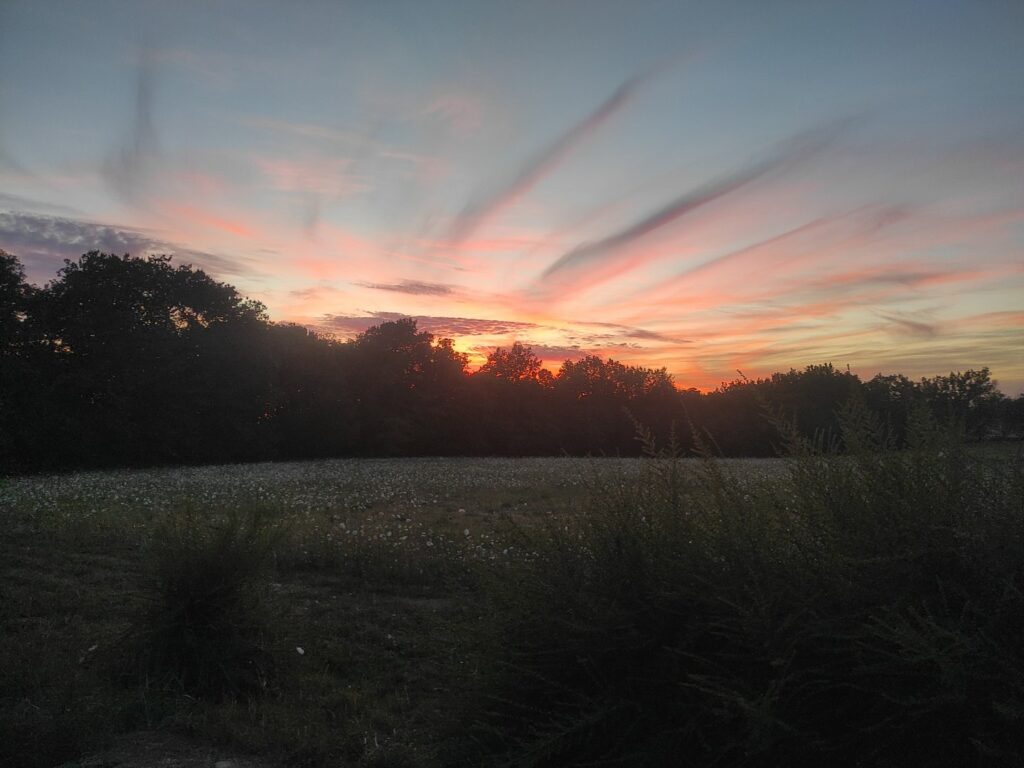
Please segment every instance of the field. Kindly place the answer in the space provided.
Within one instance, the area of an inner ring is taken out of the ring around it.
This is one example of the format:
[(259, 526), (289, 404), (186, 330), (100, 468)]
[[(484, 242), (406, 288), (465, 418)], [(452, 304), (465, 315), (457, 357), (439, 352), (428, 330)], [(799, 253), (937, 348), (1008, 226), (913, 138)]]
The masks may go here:
[[(52, 766), (103, 746), (121, 729), (163, 727), (225, 740), (243, 749), (315, 760), (339, 754), (351, 761), (400, 752), (420, 758), (438, 751), (443, 733), (424, 731), (451, 690), (460, 684), (438, 660), (459, 654), (461, 624), (473, 625), (475, 591), (465, 586), (466, 561), (507, 560), (511, 555), (499, 536), (507, 520), (543, 519), (585, 503), (593, 477), (637, 477), (637, 459), (557, 459), (446, 459), (344, 460), (115, 471), (13, 478), (1, 487), (4, 631), (0, 643), (4, 741), (22, 764)], [(213, 517), (256, 507), (286, 527), (269, 597), (279, 630), (273, 641), (292, 667), (292, 688), (281, 702), (266, 701), (258, 713), (232, 704), (205, 705), (183, 696), (169, 701), (160, 691), (128, 695), (110, 684), (104, 649), (115, 648), (145, 601), (147, 544), (158, 521), (188, 508)]]
[(1005, 457), (977, 459), (935, 445), (894, 457), (838, 458), (809, 455), (793, 460), (555, 459), (347, 460), (140, 470), (10, 478), (0, 485), (0, 591), (0, 764), (51, 767), (103, 753), (125, 733), (167, 734), (232, 756), (256, 754), (259, 765), (562, 765), (612, 759), (623, 765), (673, 765), (684, 748), (691, 765), (858, 764), (898, 765), (908, 749), (933, 762), (944, 754), (963, 764), (1012, 764), (1020, 757), (1024, 678), (1019, 642), (1022, 562), (1019, 466)]

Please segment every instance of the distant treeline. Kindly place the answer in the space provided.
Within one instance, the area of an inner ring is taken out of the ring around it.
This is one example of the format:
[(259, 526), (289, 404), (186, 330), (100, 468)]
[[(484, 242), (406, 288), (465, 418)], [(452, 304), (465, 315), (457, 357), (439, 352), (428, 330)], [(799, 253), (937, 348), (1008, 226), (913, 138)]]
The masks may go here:
[(707, 394), (679, 388), (665, 369), (651, 369), (590, 356), (564, 363), (555, 375), (523, 344), (495, 350), (477, 372), (467, 373), (467, 357), (407, 319), (383, 323), (344, 343), (296, 325), (269, 322), (263, 306), (190, 266), (173, 266), (168, 257), (138, 258), (91, 252), (65, 264), (54, 281), (41, 288), (26, 284), (19, 260), (0, 250), (0, 468), (4, 471), (351, 456), (637, 454), (636, 423), (650, 427), (662, 445), (674, 434), (681, 451), (694, 448), (694, 434), (703, 435), (711, 449), (728, 456), (773, 456), (780, 444), (779, 431), (766, 412), (791, 421), (804, 436), (835, 435), (837, 411), (853, 397), (865, 401), (898, 446), (913, 412), (958, 421), (972, 438), (1019, 436), (1024, 429), (1024, 396), (1012, 400), (1001, 394), (985, 369), (914, 381), (898, 374), (865, 380), (829, 364), (728, 383)]

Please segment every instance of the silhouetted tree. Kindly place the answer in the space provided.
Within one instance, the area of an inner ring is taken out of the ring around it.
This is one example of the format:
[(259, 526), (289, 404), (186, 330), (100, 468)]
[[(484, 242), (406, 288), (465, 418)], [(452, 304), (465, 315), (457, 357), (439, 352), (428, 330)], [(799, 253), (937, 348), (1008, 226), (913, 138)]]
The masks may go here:
[(780, 445), (779, 434), (769, 419), (769, 411), (772, 407), (768, 398), (767, 388), (771, 379), (748, 380), (742, 379), (723, 383), (713, 391), (696, 400), (692, 400), (688, 411), (692, 425), (706, 449), (718, 454), (729, 456), (747, 455), (752, 456), (771, 456), (778, 452)]
[[(588, 355), (577, 361), (565, 361), (554, 383), (554, 390), (563, 427), (564, 449), (572, 454), (602, 452), (635, 453), (639, 448), (635, 442), (635, 425), (630, 415), (650, 427), (663, 428), (682, 414), (671, 377), (664, 368), (656, 370), (627, 365), (611, 359), (606, 361), (595, 355)], [(669, 412), (655, 415), (650, 406), (658, 402), (669, 407)], [(666, 399), (671, 394), (672, 403), (668, 404)]]
[(915, 383), (907, 377), (901, 374), (887, 375), (879, 374), (864, 384), (863, 389), (865, 402), (869, 408), (878, 415), (883, 424), (892, 443), (897, 446), (904, 445), (907, 425), (913, 410), (923, 402), (923, 394)]
[(799, 371), (792, 369), (787, 373), (774, 373), (765, 387), (768, 403), (780, 412), (783, 417), (793, 419), (800, 434), (826, 441), (839, 440), (838, 414), (841, 408), (861, 385), (859, 378), (850, 372), (837, 370), (830, 364), (810, 365)]
[(1004, 414), (1002, 428), (1002, 436), (1017, 439), (1024, 439), (1024, 394), (1020, 394), (1017, 398), (1012, 399), (1006, 398), (1004, 406)]
[(16, 257), (0, 250), (0, 470), (13, 465), (15, 456), (21, 451), (21, 438), (30, 428), (28, 423), (32, 418), (31, 410), (25, 397), (30, 391), (30, 379), (34, 378), (34, 371), (28, 364), (23, 325), (23, 319), (30, 290), (24, 279), (24, 270)]
[[(135, 258), (92, 251), (75, 262), (67, 261), (55, 280), (29, 297), (27, 323), (40, 352), (33, 362), (44, 371), (48, 386), (38, 395), (45, 414), (35, 450), (56, 466), (117, 462), (185, 461), (210, 456), (208, 439), (221, 434), (226, 419), (245, 399), (235, 386), (252, 382), (252, 372), (237, 364), (229, 375), (211, 379), (202, 363), (218, 360), (223, 369), (229, 362), (213, 356), (234, 350), (240, 332), (259, 334), (267, 326), (263, 307), (240, 296), (236, 290), (188, 266), (171, 267), (169, 256)], [(234, 335), (232, 344), (221, 343), (226, 332)]]
[(452, 440), (452, 419), (457, 417), (460, 395), (465, 384), (466, 355), (456, 351), (450, 339), (441, 339), (436, 344), (432, 333), (418, 330), (415, 320), (407, 318), (382, 324), (369, 329), (352, 342), (351, 361), (354, 372), (351, 388), (358, 415), (358, 441), (371, 454), (408, 454), (424, 450), (424, 445), (432, 441), (437, 453), (456, 452)]
[(501, 455), (534, 455), (558, 452), (557, 428), (552, 417), (552, 397), (553, 377), (530, 347), (515, 341), (511, 348), (496, 348), (472, 378), (476, 420), (480, 427), (472, 444), (476, 452)]
[(475, 374), (466, 374), (467, 357), (448, 339), (437, 339), (410, 319), (381, 323), (345, 343), (296, 325), (268, 323), (263, 306), (190, 266), (172, 266), (169, 257), (132, 258), (93, 251), (65, 264), (55, 280), (40, 289), (27, 285), (18, 259), (0, 251), (0, 470), (361, 455), (469, 454), (473, 455), (636, 454), (635, 421), (651, 429), (664, 447), (675, 424), (678, 448), (689, 449), (691, 425), (711, 448), (726, 455), (771, 455), (780, 448), (780, 435), (767, 414), (790, 421), (804, 438), (836, 439), (838, 410), (853, 396), (864, 400), (888, 427), (894, 444), (901, 445), (908, 420), (928, 411), (941, 419), (958, 419), (972, 437), (1020, 436), (1024, 429), (1024, 397), (1011, 400), (1001, 395), (987, 368), (912, 381), (903, 376), (877, 376), (867, 383), (829, 364), (725, 383), (709, 394), (678, 389), (666, 369), (645, 368), (591, 355), (564, 363), (554, 376), (527, 345), (495, 349)]
[(270, 329), (270, 342), (277, 371), (270, 414), (276, 441), (276, 452), (283, 456), (302, 458), (325, 457), (352, 454), (359, 450), (354, 429), (357, 418), (356, 404), (352, 395), (350, 378), (353, 374), (348, 346), (296, 324), (277, 324)]
[(780, 422), (790, 422), (803, 437), (825, 441), (837, 441), (839, 433), (837, 414), (853, 393), (862, 386), (858, 377), (847, 371), (838, 371), (830, 364), (808, 366), (800, 372), (794, 369), (756, 380), (740, 379), (725, 383), (702, 399), (692, 410), (694, 423), (704, 435), (711, 448), (725, 455), (747, 455), (766, 456), (777, 455), (782, 449), (783, 437), (775, 425)]
[(24, 271), (18, 258), (0, 249), (0, 354), (4, 353), (13, 343), (19, 331), (29, 289), (25, 281)]
[(508, 349), (499, 347), (489, 354), (485, 362), (476, 373), (482, 377), (488, 377), (509, 382), (526, 382), (541, 383), (543, 372), (542, 361), (536, 355), (531, 348), (517, 341)]
[(920, 387), (924, 400), (929, 403), (938, 418), (955, 420), (961, 424), (968, 436), (975, 438), (985, 437), (990, 429), (995, 429), (999, 419), (1001, 403), (1004, 397), (991, 377), (989, 369), (985, 367), (979, 370), (969, 370), (962, 372), (952, 372), (948, 375), (921, 379)]

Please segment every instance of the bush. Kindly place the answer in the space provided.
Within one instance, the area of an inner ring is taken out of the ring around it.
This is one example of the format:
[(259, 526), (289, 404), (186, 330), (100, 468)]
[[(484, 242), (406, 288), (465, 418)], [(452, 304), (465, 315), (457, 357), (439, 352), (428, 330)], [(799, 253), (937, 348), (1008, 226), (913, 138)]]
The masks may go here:
[(229, 512), (222, 520), (202, 521), (188, 508), (157, 527), (149, 547), (150, 581), (144, 611), (126, 639), (133, 665), (132, 670), (147, 688), (169, 689), (215, 699), (260, 691), (268, 685), (275, 668), (270, 650), (268, 614), (266, 608), (268, 571), (271, 567), (279, 530), (268, 523), (266, 515), (258, 509)]
[(685, 467), (671, 452), (653, 456), (641, 481), (604, 484), (590, 513), (525, 536), (532, 557), (489, 581), (493, 612), (476, 739), (496, 763), (525, 766), (588, 765), (1017, 765), (1024, 761), (1024, 484), (1020, 461), (983, 460), (921, 414), (911, 426), (910, 450), (888, 451), (879, 426), (855, 403), (841, 414), (843, 455), (794, 439), (786, 472), (762, 476), (705, 458), (698, 468)]

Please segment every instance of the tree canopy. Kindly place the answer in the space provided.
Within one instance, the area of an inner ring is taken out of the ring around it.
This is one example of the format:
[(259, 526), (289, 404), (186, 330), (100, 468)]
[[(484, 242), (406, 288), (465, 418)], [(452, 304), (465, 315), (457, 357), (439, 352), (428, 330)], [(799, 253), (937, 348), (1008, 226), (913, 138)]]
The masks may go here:
[(210, 462), (337, 456), (636, 454), (635, 421), (648, 426), (663, 445), (673, 432), (682, 450), (692, 447), (692, 434), (702, 435), (726, 455), (773, 455), (781, 438), (765, 411), (787, 418), (804, 436), (838, 435), (837, 412), (853, 397), (866, 402), (897, 446), (909, 420), (920, 409), (961, 424), (970, 436), (1020, 435), (1024, 428), (1024, 397), (1012, 401), (1001, 394), (987, 367), (914, 381), (899, 375), (879, 375), (868, 381), (828, 364), (727, 383), (707, 394), (679, 388), (665, 368), (653, 369), (591, 355), (567, 361), (552, 375), (530, 347), (519, 342), (491, 351), (477, 372), (467, 371), (467, 357), (448, 339), (435, 337), (409, 318), (378, 324), (350, 341), (341, 341), (293, 324), (269, 322), (264, 307), (190, 265), (174, 265), (167, 255), (139, 258), (92, 251), (64, 265), (53, 281), (40, 288), (27, 285), (19, 259), (0, 251), (0, 469), (21, 471), (96, 466)]

